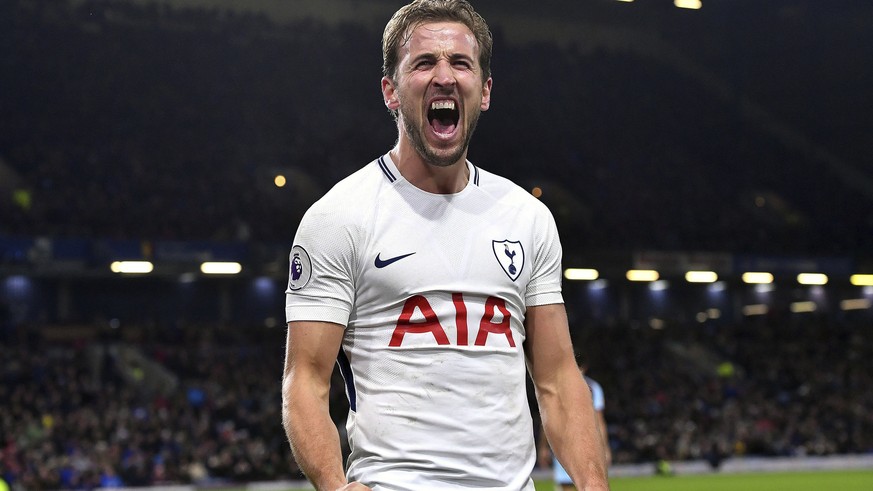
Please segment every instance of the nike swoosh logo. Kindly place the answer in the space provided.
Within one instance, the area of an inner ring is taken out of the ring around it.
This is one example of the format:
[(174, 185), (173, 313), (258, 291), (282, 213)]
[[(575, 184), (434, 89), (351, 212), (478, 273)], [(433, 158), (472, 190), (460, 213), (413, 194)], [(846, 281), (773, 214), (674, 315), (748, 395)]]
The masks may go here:
[(381, 253), (376, 256), (374, 264), (376, 268), (383, 268), (395, 262), (415, 254), (415, 252), (410, 253), (390, 258), (384, 260), (380, 258)]

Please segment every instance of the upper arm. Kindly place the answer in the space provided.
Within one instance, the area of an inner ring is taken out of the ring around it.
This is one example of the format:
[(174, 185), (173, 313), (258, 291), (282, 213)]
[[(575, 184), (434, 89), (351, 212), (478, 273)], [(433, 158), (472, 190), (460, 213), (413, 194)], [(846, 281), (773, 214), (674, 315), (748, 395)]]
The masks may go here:
[(525, 325), (526, 331), (525, 352), (531, 377), (539, 393), (544, 391), (547, 395), (557, 392), (565, 377), (581, 378), (576, 363), (565, 308), (562, 303), (528, 307), (526, 314)]
[(288, 323), (288, 329), (286, 345), (286, 355), (284, 373), (283, 396), (290, 397), (290, 392), (298, 388), (307, 387), (319, 396), (326, 398), (329, 394), (330, 380), (344, 334), (344, 329), (342, 325), (329, 322), (307, 321), (294, 321)]

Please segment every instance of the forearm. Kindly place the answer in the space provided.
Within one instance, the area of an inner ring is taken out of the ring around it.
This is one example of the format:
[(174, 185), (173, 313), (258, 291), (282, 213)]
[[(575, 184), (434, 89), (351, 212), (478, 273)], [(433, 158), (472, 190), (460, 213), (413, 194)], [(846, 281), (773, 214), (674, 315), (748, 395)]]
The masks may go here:
[(296, 387), (287, 377), (283, 394), (283, 425), (296, 461), (300, 468), (317, 490), (336, 490), (346, 484), (346, 478), (344, 474), (339, 437), (336, 427), (329, 415), (327, 394), (313, 394), (310, 388)]
[(610, 466), (612, 462), (611, 450), (609, 444), (609, 438), (605, 418), (602, 411), (596, 411), (597, 425), (600, 433), (606, 466)]
[(608, 489), (606, 474), (606, 468), (600, 433), (597, 426), (588, 388), (581, 384), (571, 383), (564, 389), (540, 396), (540, 405), (545, 433), (555, 455), (571, 477), (579, 490), (603, 490)]

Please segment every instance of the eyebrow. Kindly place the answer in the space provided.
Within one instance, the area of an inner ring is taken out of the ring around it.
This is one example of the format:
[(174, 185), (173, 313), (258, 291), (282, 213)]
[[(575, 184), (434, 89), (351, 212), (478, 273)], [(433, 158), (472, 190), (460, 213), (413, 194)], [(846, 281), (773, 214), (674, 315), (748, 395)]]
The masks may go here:
[[(456, 53), (449, 56), (449, 62), (460, 61), (464, 61), (475, 62), (475, 58), (471, 56), (464, 54), (460, 53)], [(438, 56), (431, 52), (427, 52), (418, 55), (411, 59), (411, 64), (424, 60), (434, 60), (438, 58)]]

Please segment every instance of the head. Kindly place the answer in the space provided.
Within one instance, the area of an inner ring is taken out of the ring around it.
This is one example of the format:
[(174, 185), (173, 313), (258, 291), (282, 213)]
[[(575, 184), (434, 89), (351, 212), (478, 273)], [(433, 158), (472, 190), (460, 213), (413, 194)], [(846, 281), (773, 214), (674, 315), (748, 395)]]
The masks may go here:
[(382, 89), (386, 105), (398, 121), (401, 141), (408, 141), (425, 162), (439, 166), (448, 166), (463, 160), (481, 111), (489, 109), (491, 88), (490, 63), (492, 40), (490, 32), (484, 21), (465, 0), (417, 0), (397, 11), (387, 25), (383, 37), (383, 70)]
[(384, 31), (382, 42), (383, 66), (383, 76), (394, 80), (397, 74), (397, 67), (399, 60), (399, 48), (407, 43), (414, 28), (423, 23), (436, 22), (455, 22), (465, 25), (473, 34), (478, 45), (478, 61), (481, 71), (483, 84), (491, 75), (490, 68), (493, 41), (491, 33), (485, 21), (466, 0), (416, 0), (397, 11), (388, 22)]

